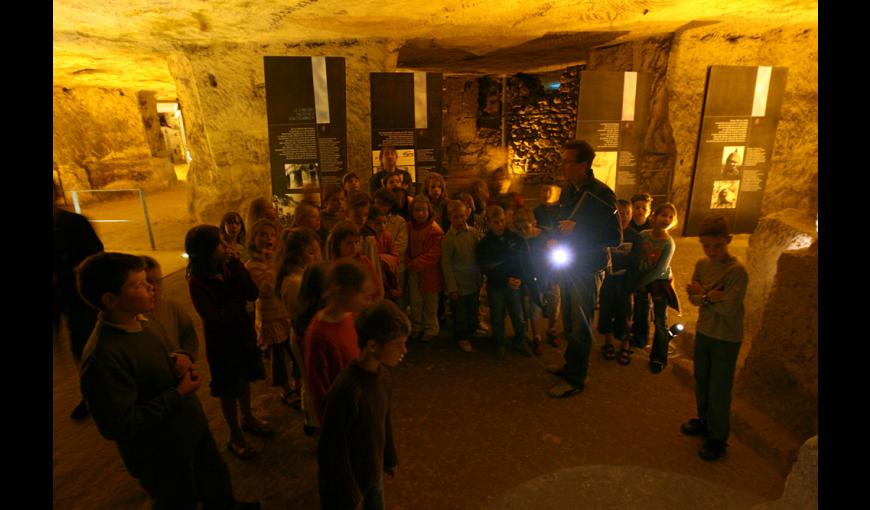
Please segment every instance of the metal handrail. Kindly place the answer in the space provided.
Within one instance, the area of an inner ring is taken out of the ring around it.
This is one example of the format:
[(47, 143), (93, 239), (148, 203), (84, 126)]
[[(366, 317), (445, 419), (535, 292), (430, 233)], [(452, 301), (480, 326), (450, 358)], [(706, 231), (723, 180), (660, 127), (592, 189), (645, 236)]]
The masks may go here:
[[(145, 198), (144, 191), (139, 187), (134, 189), (90, 190), (74, 190), (70, 191), (72, 197), (74, 208), (76, 213), (81, 214), (81, 210), (78, 193), (121, 192), (138, 192), (143, 211), (152, 251), (156, 251), (156, 247), (151, 226)], [(134, 220), (118, 219), (110, 219), (106, 220), (88, 220), (94, 223), (98, 223), (102, 222), (111, 223), (117, 223), (134, 222)]]

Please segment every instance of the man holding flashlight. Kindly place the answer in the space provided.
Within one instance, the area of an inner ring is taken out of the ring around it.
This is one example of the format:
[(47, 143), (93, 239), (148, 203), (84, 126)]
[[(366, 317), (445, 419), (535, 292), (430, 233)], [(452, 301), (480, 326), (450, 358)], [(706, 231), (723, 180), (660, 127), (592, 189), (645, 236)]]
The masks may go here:
[(562, 189), (559, 205), (558, 245), (551, 250), (551, 265), (559, 272), (562, 295), (562, 312), (564, 332), (567, 345), (564, 366), (549, 371), (565, 379), (549, 390), (548, 395), (555, 398), (565, 398), (583, 391), (587, 372), (593, 334), (591, 325), (595, 308), (595, 273), (604, 269), (609, 261), (605, 248), (618, 246), (621, 242), (621, 231), (616, 210), (616, 196), (606, 184), (594, 177), (592, 168), (595, 152), (590, 144), (581, 140), (573, 140), (564, 145), (561, 155), (561, 170), (566, 182)]

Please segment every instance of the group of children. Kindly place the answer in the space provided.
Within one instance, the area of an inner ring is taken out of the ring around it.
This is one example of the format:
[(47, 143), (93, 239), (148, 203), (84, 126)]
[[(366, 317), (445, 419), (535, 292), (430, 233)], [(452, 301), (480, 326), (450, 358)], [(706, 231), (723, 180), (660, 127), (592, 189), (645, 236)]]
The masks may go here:
[[(258, 454), (243, 434), (274, 435), (272, 425), (252, 414), (250, 382), (266, 378), (261, 348), (270, 351), (272, 385), (280, 389), (282, 401), (303, 411), (305, 434), (320, 432), (318, 452), (321, 502), (324, 508), (383, 508), (382, 473), (395, 473), (396, 459), (390, 420), (390, 387), (388, 370), (402, 361), (408, 339), (432, 340), (440, 334), (439, 308), (452, 311), (454, 340), (466, 352), (479, 321), (480, 297), (486, 298), (497, 357), (506, 357), (504, 314), (511, 316), (517, 349), (529, 356), (542, 353), (535, 320), (548, 317), (547, 336), (555, 342), (560, 289), (542, 263), (557, 236), (559, 187), (547, 187), (545, 202), (532, 212), (503, 186), (492, 190), (482, 181), (448, 201), (445, 178), (434, 173), (425, 178), (420, 196), (409, 195), (398, 171), (387, 173), (372, 197), (358, 191), (359, 179), (345, 178), (344, 187), (328, 187), (322, 210), (314, 204), (299, 205), (291, 228), (285, 228), (265, 204), (250, 207), (250, 237), (238, 212), (226, 213), (219, 226), (201, 225), (190, 230), (185, 239), (190, 297), (203, 322), (212, 396), (218, 397), (231, 435), (226, 448), (243, 460)], [(161, 273), (156, 261), (105, 252), (87, 259), (79, 273), (80, 294), (102, 313), (82, 361), (82, 389), (102, 435), (117, 442), (126, 466), (163, 508), (194, 508), (197, 499), (210, 508), (236, 508), (227, 470), (217, 451), (195, 393), (201, 381), (194, 364), (198, 343), (191, 321), (176, 304), (159, 297)], [(619, 362), (628, 365), (633, 348), (646, 346), (651, 298), (656, 329), (650, 357), (652, 372), (659, 373), (667, 362), (667, 306), (673, 306), (670, 264), (675, 245), (667, 230), (677, 221), (674, 205), (663, 204), (650, 213), (650, 195), (638, 195), (617, 205), (625, 243), (610, 252), (611, 261), (601, 284), (598, 328), (605, 338), (603, 357), (615, 360), (614, 340), (620, 341)], [(709, 260), (699, 262), (688, 291), (692, 303), (701, 307), (696, 346), (699, 415), (681, 428), (689, 435), (708, 435), (701, 456), (712, 460), (724, 453), (731, 382), (743, 326), (732, 318), (741, 313), (746, 271), (727, 251), (728, 225), (718, 220), (702, 225), (701, 240)], [(293, 359), (293, 371), (288, 375), (284, 356)], [(634, 298), (633, 328), (627, 327)]]

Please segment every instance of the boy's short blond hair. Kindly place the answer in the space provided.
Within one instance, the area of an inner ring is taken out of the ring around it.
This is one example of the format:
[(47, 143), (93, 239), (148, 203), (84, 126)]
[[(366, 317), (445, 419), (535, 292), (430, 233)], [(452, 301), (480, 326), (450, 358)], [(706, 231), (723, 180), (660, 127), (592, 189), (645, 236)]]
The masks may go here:
[(491, 221), (492, 220), (499, 217), (505, 217), (505, 212), (503, 208), (497, 205), (492, 205), (487, 207), (485, 212), (487, 221)]
[(447, 204), (447, 210), (448, 214), (454, 214), (452, 213), (460, 208), (468, 209), (467, 205), (464, 201), (460, 200), (450, 200)]

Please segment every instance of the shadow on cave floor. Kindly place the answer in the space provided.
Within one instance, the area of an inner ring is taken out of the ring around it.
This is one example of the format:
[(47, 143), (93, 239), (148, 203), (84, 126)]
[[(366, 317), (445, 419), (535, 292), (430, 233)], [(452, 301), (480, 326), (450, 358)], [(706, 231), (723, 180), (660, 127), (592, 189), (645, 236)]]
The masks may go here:
[[(546, 474), (574, 472), (574, 468), (604, 465), (609, 471), (625, 465), (623, 472), (661, 472), (726, 488), (752, 502), (779, 498), (785, 479), (775, 468), (732, 435), (728, 454), (721, 462), (705, 463), (695, 454), (700, 440), (680, 435), (679, 424), (694, 414), (694, 393), (675, 378), (669, 366), (660, 376), (651, 374), (640, 350), (628, 367), (601, 358), (599, 337), (593, 346), (586, 392), (564, 401), (546, 398), (545, 390), (557, 380), (545, 372), (545, 365), (560, 363), (561, 351), (548, 345), (542, 357), (530, 358), (514, 355), (504, 362), (496, 362), (486, 339), (473, 340), (477, 352), (465, 354), (448, 339), (448, 327), (440, 340), (429, 345), (411, 344), (404, 363), (394, 370), (393, 421), (400, 464), (397, 478), (385, 480), (386, 504), (389, 509), (472, 509), (493, 507), (500, 499)], [(55, 507), (67, 509), (149, 508), (147, 497), (125, 470), (113, 443), (100, 437), (90, 418), (78, 424), (67, 416), (78, 400), (78, 381), (66, 338), (57, 338), (53, 353), (53, 482)], [(222, 451), (229, 466), (237, 495), (245, 499), (259, 498), (266, 508), (317, 508), (316, 440), (303, 435), (301, 414), (282, 405), (266, 380), (253, 385), (254, 406), (277, 426), (275, 438), (251, 440), (263, 451), (258, 458), (243, 462)], [(225, 445), (228, 435), (217, 400), (207, 394), (208, 375), (199, 395), (218, 445)], [(202, 326), (190, 303), (183, 271), (175, 271), (164, 279), (165, 294), (181, 302), (194, 318), (202, 341)], [(696, 239), (679, 239), (674, 267), (689, 273), (701, 250)], [(687, 498), (683, 507), (702, 508)]]

